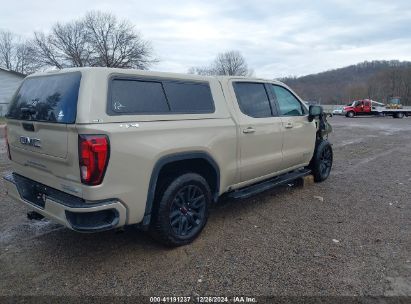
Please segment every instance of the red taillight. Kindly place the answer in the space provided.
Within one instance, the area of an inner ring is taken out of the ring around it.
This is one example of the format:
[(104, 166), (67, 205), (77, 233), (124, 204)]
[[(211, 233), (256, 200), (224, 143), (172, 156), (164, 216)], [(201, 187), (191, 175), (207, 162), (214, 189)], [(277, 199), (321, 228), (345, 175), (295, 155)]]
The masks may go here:
[(7, 150), (9, 160), (11, 160), (10, 145), (9, 147), (8, 137), (7, 124), (5, 127), (5, 135)]
[(107, 135), (79, 135), (79, 159), (80, 171), (81, 179), (82, 183), (89, 185), (96, 185), (101, 184), (102, 180), (103, 180), (109, 157), (109, 141)]

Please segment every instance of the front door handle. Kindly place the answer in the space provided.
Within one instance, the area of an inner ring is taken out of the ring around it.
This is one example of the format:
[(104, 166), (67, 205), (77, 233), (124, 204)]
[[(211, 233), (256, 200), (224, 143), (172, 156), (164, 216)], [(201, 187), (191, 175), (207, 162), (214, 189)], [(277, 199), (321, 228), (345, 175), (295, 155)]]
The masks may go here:
[(247, 134), (252, 133), (256, 132), (254, 131), (256, 130), (252, 127), (247, 127), (249, 128), (243, 129), (243, 133)]
[(285, 128), (293, 128), (293, 124), (290, 122), (289, 122), (285, 124)]

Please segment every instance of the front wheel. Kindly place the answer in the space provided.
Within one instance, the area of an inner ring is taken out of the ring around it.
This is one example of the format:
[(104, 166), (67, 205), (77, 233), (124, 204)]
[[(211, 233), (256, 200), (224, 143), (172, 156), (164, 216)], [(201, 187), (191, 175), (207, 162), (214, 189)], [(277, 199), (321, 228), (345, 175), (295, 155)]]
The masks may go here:
[(158, 198), (154, 206), (155, 208), (150, 229), (153, 236), (162, 243), (168, 246), (179, 246), (191, 243), (200, 233), (206, 224), (208, 217), (208, 208), (211, 202), (212, 198), (210, 187), (206, 181), (202, 176), (195, 173), (187, 173), (177, 177), (168, 184), (161, 193), (158, 194)]
[(320, 140), (317, 144), (314, 153), (313, 157), (309, 165), (309, 167), (312, 171), (314, 178), (314, 182), (321, 182), (327, 179), (330, 173), (332, 167), (333, 159), (333, 153), (331, 145), (327, 140)]
[(349, 111), (348, 113), (347, 111), (346, 117), (353, 118), (355, 114), (354, 113), (353, 111)]

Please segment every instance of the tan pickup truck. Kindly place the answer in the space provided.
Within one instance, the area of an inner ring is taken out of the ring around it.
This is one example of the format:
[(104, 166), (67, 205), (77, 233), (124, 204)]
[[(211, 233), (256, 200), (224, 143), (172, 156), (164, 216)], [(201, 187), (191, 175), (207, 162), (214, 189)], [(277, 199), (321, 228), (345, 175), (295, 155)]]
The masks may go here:
[(7, 117), (7, 134), (9, 151), (13, 172), (5, 177), (8, 193), (13, 198), (29, 206), (37, 213), (54, 220), (76, 231), (94, 232), (136, 224), (149, 231), (160, 241), (171, 246), (185, 245), (199, 235), (207, 221), (209, 206), (224, 194), (236, 198), (243, 198), (312, 173), (316, 182), (325, 180), (330, 173), (333, 157), (332, 149), (327, 139), (327, 123), (321, 107), (315, 106), (308, 108), (295, 93), (282, 83), (270, 80), (236, 77), (214, 77), (104, 68), (76, 68), (29, 75), (13, 97)]

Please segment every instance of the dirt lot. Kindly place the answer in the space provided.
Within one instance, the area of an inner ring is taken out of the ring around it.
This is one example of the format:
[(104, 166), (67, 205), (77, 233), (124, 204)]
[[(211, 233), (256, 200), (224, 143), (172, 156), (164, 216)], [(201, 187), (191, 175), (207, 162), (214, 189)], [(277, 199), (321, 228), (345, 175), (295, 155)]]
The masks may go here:
[[(335, 129), (331, 138), (335, 152), (335, 164), (330, 178), (324, 183), (310, 185), (304, 188), (282, 187), (246, 200), (224, 201), (213, 209), (208, 225), (198, 240), (191, 245), (175, 249), (166, 249), (152, 241), (148, 236), (132, 227), (121, 233), (111, 231), (97, 234), (78, 234), (46, 220), (38, 222), (26, 219), (27, 208), (6, 198), (2, 180), (0, 203), (0, 295), (212, 295), (397, 295), (411, 295), (411, 119), (333, 117), (331, 121)], [(0, 165), (1, 174), (10, 169), (6, 159), (4, 145), (2, 141)]]

